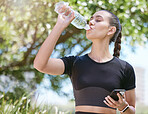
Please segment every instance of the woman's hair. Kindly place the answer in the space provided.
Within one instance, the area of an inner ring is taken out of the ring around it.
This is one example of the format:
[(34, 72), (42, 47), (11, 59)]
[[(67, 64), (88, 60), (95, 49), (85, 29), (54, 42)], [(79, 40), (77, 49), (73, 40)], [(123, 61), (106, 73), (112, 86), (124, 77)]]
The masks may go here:
[(122, 28), (118, 17), (111, 12), (107, 10), (102, 10), (105, 11), (111, 14), (111, 16), (109, 18), (109, 23), (111, 26), (115, 26), (116, 27), (116, 31), (113, 36), (110, 40), (109, 45), (111, 42), (115, 42), (114, 52), (113, 56), (115, 56), (119, 58), (120, 54), (121, 46), (121, 42), (122, 32), (121, 34)]

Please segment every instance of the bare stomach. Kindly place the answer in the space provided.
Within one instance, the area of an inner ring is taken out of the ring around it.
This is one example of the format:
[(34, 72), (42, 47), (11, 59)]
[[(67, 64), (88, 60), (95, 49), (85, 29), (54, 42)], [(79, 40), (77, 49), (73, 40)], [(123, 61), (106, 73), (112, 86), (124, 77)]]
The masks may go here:
[(104, 107), (94, 106), (80, 105), (82, 106), (76, 106), (75, 108), (75, 112), (85, 112), (98, 113), (112, 114), (116, 114), (116, 110), (114, 109)]

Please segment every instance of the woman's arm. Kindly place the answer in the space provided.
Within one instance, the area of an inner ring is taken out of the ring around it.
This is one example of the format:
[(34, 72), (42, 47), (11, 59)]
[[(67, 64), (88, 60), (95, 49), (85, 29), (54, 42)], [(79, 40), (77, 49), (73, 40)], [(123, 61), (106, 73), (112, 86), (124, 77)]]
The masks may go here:
[(35, 68), (41, 72), (51, 74), (52, 72), (56, 72), (55, 69), (60, 69), (58, 70), (57, 70), (57, 74), (58, 74), (62, 73), (63, 69), (63, 67), (61, 66), (63, 66), (61, 61), (56, 59), (50, 58), (51, 55), (54, 49), (56, 43), (60, 36), (60, 35), (64, 29), (65, 28), (63, 28), (58, 24), (56, 24), (53, 29), (49, 35), (43, 43), (38, 52), (35, 58), (34, 63), (34, 68)]
[(129, 90), (125, 92), (125, 100), (118, 92), (117, 96), (118, 94), (119, 99), (120, 100), (116, 101), (109, 96), (105, 97), (104, 103), (109, 106), (113, 108), (117, 108), (120, 112), (121, 111), (127, 107), (129, 104), (129, 108), (126, 108), (128, 109), (124, 112), (121, 112), (121, 114), (135, 114), (135, 89), (131, 89), (133, 90)]
[(43, 43), (38, 52), (35, 58), (34, 63), (34, 67), (41, 72), (46, 73), (53, 75), (59, 75), (63, 73), (64, 71), (64, 64), (62, 60), (61, 59), (51, 58), (50, 57), (53, 51), (57, 41), (59, 38), (62, 32), (70, 23), (74, 18), (74, 14), (72, 11), (72, 14), (70, 16), (58, 15), (58, 19), (56, 24), (53, 29), (49, 35)]

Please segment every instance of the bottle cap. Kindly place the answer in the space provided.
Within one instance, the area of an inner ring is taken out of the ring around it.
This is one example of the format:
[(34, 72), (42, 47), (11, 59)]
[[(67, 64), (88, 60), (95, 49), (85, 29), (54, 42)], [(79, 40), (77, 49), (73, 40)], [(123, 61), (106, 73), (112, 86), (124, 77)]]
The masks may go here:
[(85, 30), (89, 30), (90, 28), (90, 27), (87, 23), (86, 26), (84, 28)]

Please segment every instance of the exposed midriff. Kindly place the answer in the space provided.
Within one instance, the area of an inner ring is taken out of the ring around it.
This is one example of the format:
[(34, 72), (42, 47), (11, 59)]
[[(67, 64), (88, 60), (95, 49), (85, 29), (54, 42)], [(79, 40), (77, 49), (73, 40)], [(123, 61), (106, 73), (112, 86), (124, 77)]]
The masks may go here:
[(112, 114), (116, 114), (116, 110), (114, 109), (104, 107), (94, 106), (80, 105), (82, 106), (76, 106), (75, 108), (75, 112), (85, 112), (98, 113)]

